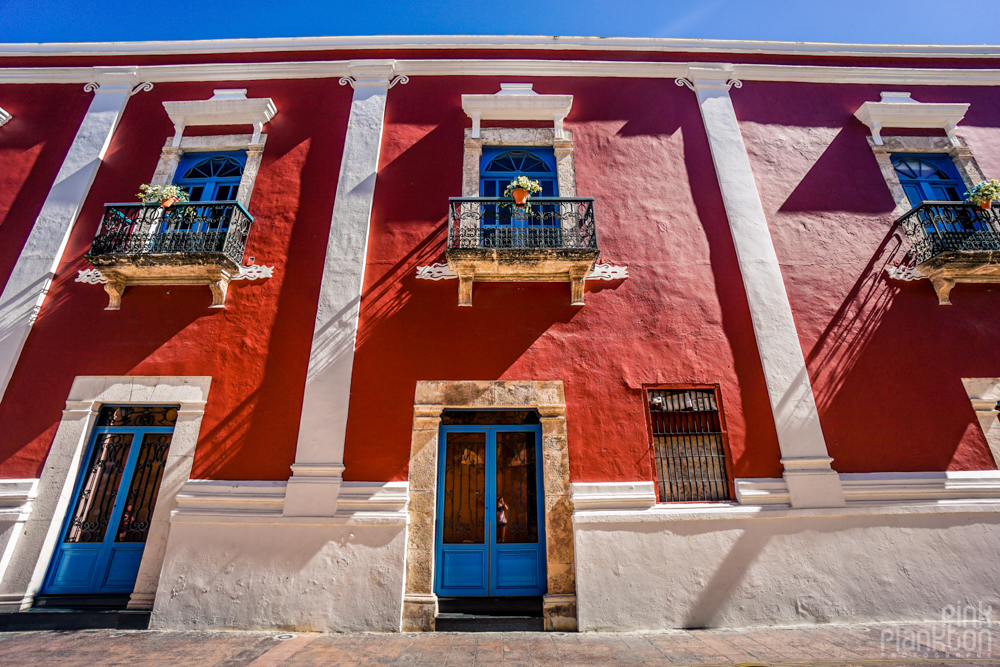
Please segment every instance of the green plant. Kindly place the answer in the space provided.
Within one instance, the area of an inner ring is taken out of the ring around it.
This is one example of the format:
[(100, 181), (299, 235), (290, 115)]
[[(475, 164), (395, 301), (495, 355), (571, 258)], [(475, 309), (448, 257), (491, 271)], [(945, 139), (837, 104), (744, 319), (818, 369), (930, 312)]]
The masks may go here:
[(538, 194), (542, 189), (539, 181), (527, 177), (520, 174), (512, 180), (505, 189), (503, 197), (511, 197), (514, 189), (523, 189), (530, 194)]
[(969, 189), (965, 194), (968, 201), (975, 203), (983, 207), (989, 207), (993, 201), (1000, 200), (1000, 183), (995, 179), (988, 181), (983, 181)]
[(189, 195), (183, 187), (176, 185), (156, 185), (142, 184), (136, 196), (142, 203), (158, 203), (165, 199), (176, 197), (179, 202), (189, 202)]

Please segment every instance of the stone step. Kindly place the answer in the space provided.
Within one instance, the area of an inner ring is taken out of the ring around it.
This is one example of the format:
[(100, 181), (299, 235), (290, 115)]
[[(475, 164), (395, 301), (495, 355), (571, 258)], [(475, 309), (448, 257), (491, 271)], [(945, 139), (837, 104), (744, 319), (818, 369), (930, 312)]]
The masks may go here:
[(439, 613), (436, 619), (436, 632), (544, 632), (544, 619), (536, 616), (516, 616), (508, 615), (500, 616), (476, 614), (448, 613)]
[(55, 610), (46, 609), (7, 613), (0, 613), (0, 631), (103, 629), (139, 630), (148, 628), (151, 613), (147, 611), (99, 611)]

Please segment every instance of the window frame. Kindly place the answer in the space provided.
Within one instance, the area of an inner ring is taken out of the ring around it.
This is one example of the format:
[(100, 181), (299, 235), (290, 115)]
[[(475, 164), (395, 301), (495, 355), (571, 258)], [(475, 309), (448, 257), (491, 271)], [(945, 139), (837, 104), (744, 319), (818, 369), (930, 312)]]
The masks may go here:
[[(729, 431), (719, 383), (645, 383), (641, 385), (648, 446), (647, 453), (657, 505), (700, 504), (739, 504), (736, 493), (734, 461), (731, 450), (729, 438)], [(729, 499), (720, 500), (674, 501), (662, 499), (660, 495), (660, 481), (657, 474), (656, 457), (650, 402), (650, 390), (682, 391), (687, 390), (713, 390), (718, 410), (726, 469), (727, 484)]]

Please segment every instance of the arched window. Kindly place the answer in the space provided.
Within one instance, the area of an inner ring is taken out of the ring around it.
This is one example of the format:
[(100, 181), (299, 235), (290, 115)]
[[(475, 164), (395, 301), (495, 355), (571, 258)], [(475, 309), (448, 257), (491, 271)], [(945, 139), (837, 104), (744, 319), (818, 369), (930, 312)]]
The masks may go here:
[(191, 201), (235, 201), (246, 160), (246, 154), (243, 150), (224, 153), (190, 153), (184, 156), (179, 164), (174, 182), (187, 190)]
[(510, 180), (519, 175), (525, 175), (540, 182), (543, 191), (536, 196), (549, 197), (557, 196), (557, 183), (554, 154), (552, 148), (537, 147), (525, 148), (497, 147), (484, 147), (481, 159), (480, 174), (480, 195), (484, 197), (501, 197)]
[(892, 162), (901, 184), (912, 206), (916, 207), (925, 201), (961, 201), (965, 187), (952, 161), (948, 156), (936, 155), (923, 156), (905, 155), (892, 155)]

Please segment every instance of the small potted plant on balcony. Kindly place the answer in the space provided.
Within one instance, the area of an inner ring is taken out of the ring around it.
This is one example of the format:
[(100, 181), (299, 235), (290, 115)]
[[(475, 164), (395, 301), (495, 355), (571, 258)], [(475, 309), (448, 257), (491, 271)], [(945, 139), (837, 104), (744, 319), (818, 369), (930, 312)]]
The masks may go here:
[(515, 205), (519, 208), (524, 208), (530, 195), (539, 193), (542, 189), (539, 181), (527, 177), (520, 174), (509, 183), (504, 192), (504, 197), (510, 197), (514, 199)]
[(969, 189), (966, 193), (967, 201), (976, 204), (983, 210), (990, 210), (994, 201), (1000, 200), (1000, 183), (995, 179), (988, 181), (983, 181)]
[(135, 196), (142, 202), (146, 204), (159, 202), (161, 207), (168, 208), (179, 202), (189, 202), (189, 196), (187, 192), (183, 187), (171, 184), (169, 185), (157, 185), (141, 184), (139, 193)]

